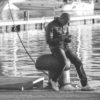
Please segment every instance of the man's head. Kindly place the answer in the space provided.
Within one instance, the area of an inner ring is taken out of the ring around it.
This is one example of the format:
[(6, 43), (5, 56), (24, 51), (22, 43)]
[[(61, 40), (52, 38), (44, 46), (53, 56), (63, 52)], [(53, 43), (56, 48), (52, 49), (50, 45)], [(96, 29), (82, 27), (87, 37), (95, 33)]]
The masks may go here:
[(60, 17), (59, 16), (59, 21), (63, 26), (69, 23), (70, 17), (68, 13), (62, 13)]

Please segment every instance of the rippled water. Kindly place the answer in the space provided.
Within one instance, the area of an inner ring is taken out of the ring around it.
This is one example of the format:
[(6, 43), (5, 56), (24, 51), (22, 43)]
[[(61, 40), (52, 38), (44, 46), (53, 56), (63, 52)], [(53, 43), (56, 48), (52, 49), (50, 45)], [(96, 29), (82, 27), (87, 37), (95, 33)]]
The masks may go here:
[[(17, 33), (3, 33), (1, 34), (0, 35), (0, 56), (2, 64), (1, 69), (1, 74), (9, 76), (9, 75), (11, 76), (12, 75), (16, 76), (20, 75), (18, 76), (32, 75), (36, 72), (35, 69), (34, 64), (28, 55), (25, 51), (25, 50), (22, 45), (18, 37)], [(46, 47), (45, 49), (46, 45), (44, 39), (44, 32), (42, 31), (31, 31), (29, 32), (20, 32), (19, 34), (22, 41), (25, 46), (25, 47), (31, 56), (34, 60), (39, 56), (45, 52), (46, 52)]]
[[(89, 79), (95, 81), (93, 82), (97, 82), (97, 80), (100, 84), (100, 24), (96, 25), (83, 25), (71, 26), (70, 29), (70, 34), (74, 35), (73, 36), (73, 40), (71, 46), (73, 48), (73, 52), (77, 53), (77, 54), (80, 58), (82, 61), (84, 65), (84, 68)], [(26, 52), (21, 43), (16, 32), (14, 33), (1, 33), (0, 36), (0, 61), (2, 62), (2, 66), (0, 68), (0, 74), (6, 76), (28, 76), (39, 75), (42, 73), (38, 71), (35, 68), (34, 64)], [(45, 39), (44, 34), (45, 36), (44, 30), (30, 30), (32, 31), (24, 32), (25, 31), (19, 32), (19, 36), (20, 35), (22, 41), (25, 46), (25, 47), (33, 59), (34, 60), (36, 60), (36, 58), (43, 54), (49, 53), (50, 52), (48, 47), (45, 42)]]
[(77, 55), (79, 56), (83, 63), (84, 67), (85, 70), (89, 80), (90, 80), (92, 85), (96, 86), (100, 86), (100, 24), (96, 25), (89, 25), (83, 26), (85, 25), (80, 26), (82, 25), (77, 26), (75, 30), (73, 30), (77, 36)]

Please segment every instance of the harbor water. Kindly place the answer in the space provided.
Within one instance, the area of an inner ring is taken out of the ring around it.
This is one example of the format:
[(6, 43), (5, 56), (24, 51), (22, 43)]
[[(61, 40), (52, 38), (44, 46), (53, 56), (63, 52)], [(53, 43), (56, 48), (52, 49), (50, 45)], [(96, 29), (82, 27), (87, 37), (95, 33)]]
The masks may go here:
[[(35, 68), (34, 62), (30, 59), (30, 55), (32, 57), (35, 62), (38, 56), (39, 57), (40, 55), (50, 53), (48, 46), (45, 41), (45, 34), (44, 30), (32, 30), (30, 31), (22, 31), (18, 33), (18, 35), (16, 32), (8, 33), (0, 33), (0, 60), (1, 64), (0, 69), (0, 75), (3, 76), (16, 76), (21, 77), (25, 76), (44, 75), (41, 71), (37, 71)], [(70, 45), (70, 46), (75, 54), (76, 53), (78, 57), (82, 60), (84, 67), (85, 70), (89, 80), (92, 80), (95, 84), (100, 83), (100, 24), (96, 24), (92, 25), (88, 24), (90, 25), (81, 25), (71, 26), (69, 27), (69, 31), (72, 36), (72, 42)], [(75, 79), (74, 80), (78, 78), (75, 68), (71, 68), (71, 73), (73, 78), (73, 75)], [(18, 36), (19, 33), (19, 35), (25, 47), (24, 48)], [(29, 54), (28, 55), (26, 51), (25, 50), (26, 47), (27, 50)]]

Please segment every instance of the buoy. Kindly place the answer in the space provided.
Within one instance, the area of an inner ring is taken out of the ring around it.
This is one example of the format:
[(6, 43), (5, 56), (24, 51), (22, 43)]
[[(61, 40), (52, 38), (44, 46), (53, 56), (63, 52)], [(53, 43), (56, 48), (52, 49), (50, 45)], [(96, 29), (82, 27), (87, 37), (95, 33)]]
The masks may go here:
[[(45, 70), (49, 71), (49, 77), (51, 76), (50, 74), (52, 74), (52, 76), (54, 71), (56, 68), (56, 71), (58, 67), (62, 67), (62, 63), (61, 63), (56, 59), (58, 58), (56, 58), (51, 54), (44, 54), (46, 55), (41, 55), (38, 59), (37, 57), (36, 64), (36, 68), (39, 70)], [(62, 86), (70, 83), (70, 69), (67, 69), (65, 68), (62, 73), (62, 75), (60, 79), (59, 78), (59, 82), (61, 86), (62, 88)], [(68, 59), (68, 64), (70, 67), (70, 62)]]
[(35, 65), (38, 70), (45, 70), (49, 71), (54, 70), (58, 68), (63, 66), (64, 65), (60, 62), (58, 62), (60, 61), (51, 54), (44, 54), (46, 55), (41, 55), (41, 56), (37, 58), (36, 63)]

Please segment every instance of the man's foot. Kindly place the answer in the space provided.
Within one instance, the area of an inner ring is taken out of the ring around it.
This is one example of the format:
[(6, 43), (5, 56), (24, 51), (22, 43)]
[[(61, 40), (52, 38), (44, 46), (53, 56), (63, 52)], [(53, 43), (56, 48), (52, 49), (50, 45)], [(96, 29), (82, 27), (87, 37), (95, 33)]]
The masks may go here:
[(67, 91), (75, 91), (80, 90), (80, 88), (72, 86), (71, 84), (68, 84), (64, 86), (60, 89), (62, 90)]
[(50, 82), (53, 90), (55, 91), (59, 91), (58, 82), (56, 82), (51, 79), (50, 78)]
[(88, 85), (85, 86), (80, 89), (83, 91), (92, 91), (96, 89), (92, 88)]

